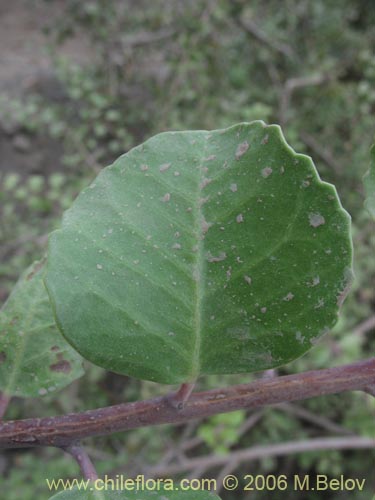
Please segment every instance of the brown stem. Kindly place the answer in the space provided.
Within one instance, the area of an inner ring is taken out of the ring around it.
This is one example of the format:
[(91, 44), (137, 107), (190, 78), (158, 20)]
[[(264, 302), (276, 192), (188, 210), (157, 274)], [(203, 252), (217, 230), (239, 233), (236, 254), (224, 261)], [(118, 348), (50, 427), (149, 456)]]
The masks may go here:
[(80, 468), (83, 478), (85, 479), (95, 481), (93, 480), (99, 479), (95, 468), (92, 462), (85, 449), (81, 445), (77, 444), (73, 444), (62, 448), (65, 451), (71, 455), (77, 462)]
[(90, 436), (99, 436), (146, 426), (162, 424), (174, 424), (240, 409), (261, 407), (280, 403), (306, 399), (313, 397), (355, 390), (364, 390), (375, 385), (375, 357), (348, 365), (255, 381), (250, 384), (239, 385), (192, 394), (184, 409), (179, 411), (173, 408), (166, 397), (161, 397), (150, 400), (124, 404), (61, 416), (37, 418), (0, 423), (0, 448), (15, 448), (35, 446), (53, 446), (64, 447)]

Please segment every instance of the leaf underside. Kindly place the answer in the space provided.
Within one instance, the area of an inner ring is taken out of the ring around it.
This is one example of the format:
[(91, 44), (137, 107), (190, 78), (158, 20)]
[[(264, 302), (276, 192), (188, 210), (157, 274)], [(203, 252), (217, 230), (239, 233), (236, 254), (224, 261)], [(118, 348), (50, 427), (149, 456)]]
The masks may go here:
[(375, 221), (375, 145), (373, 145), (371, 149), (371, 162), (369, 171), (366, 174), (364, 178), (364, 183), (366, 195), (365, 207), (373, 218)]
[(180, 490), (182, 491), (167, 491), (163, 489), (159, 491), (151, 489), (151, 485), (149, 490), (123, 491), (113, 491), (109, 490), (104, 492), (98, 490), (93, 492), (75, 489), (73, 490), (66, 490), (59, 493), (50, 498), (50, 500), (221, 500), (218, 496), (211, 492), (202, 490), (198, 491)]
[(278, 126), (257, 121), (211, 132), (197, 131), (162, 133), (133, 149), (102, 171), (90, 187), (84, 190), (64, 217), (62, 227), (50, 236), (46, 282), (59, 326), (67, 339), (85, 358), (112, 371), (167, 384), (186, 382), (202, 374), (219, 374), (258, 371), (284, 364), (304, 354), (318, 338), (336, 323), (338, 310), (352, 281), (352, 250), (349, 215), (342, 208), (334, 187), (321, 181), (310, 158), (296, 153), (287, 145)]
[(36, 262), (26, 270), (20, 278), (8, 299), (0, 311), (0, 390), (7, 394), (25, 397), (37, 397), (61, 389), (83, 374), (82, 359), (78, 354), (65, 340), (57, 328), (52, 311), (50, 302), (42, 278), (44, 269), (43, 262)]

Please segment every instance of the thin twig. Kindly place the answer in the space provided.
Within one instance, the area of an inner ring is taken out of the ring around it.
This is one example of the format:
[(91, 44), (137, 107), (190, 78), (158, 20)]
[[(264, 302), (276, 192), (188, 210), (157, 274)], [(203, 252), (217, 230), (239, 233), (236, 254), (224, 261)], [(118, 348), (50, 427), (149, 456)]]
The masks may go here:
[(330, 432), (342, 435), (355, 435), (354, 431), (341, 426), (321, 415), (317, 415), (313, 413), (306, 409), (296, 405), (287, 403), (282, 404), (277, 406), (277, 408), (289, 414), (294, 415), (317, 426)]
[(375, 330), (375, 314), (363, 321), (353, 328), (352, 333), (352, 334), (357, 336), (361, 336), (368, 332), (372, 330)]
[(180, 446), (183, 451), (189, 450), (190, 449), (196, 446), (202, 442), (201, 438), (197, 436), (191, 437), (195, 432), (196, 429), (199, 424), (200, 423), (196, 421), (192, 421), (187, 424), (181, 435), (180, 440)]
[[(260, 410), (259, 412), (253, 413), (245, 420), (238, 430), (237, 437), (237, 441), (239, 442), (242, 436), (258, 423), (261, 419), (263, 415), (264, 411)], [(209, 467), (201, 467), (199, 466), (194, 468), (187, 477), (189, 479), (198, 479), (204, 476), (204, 474)], [(151, 469), (151, 478), (158, 475), (153, 473), (153, 469)], [(230, 474), (230, 469), (225, 475)], [(230, 464), (227, 464), (229, 469), (229, 465), (234, 463), (231, 462)], [(184, 461), (180, 461), (180, 463), (184, 463)], [(237, 462), (234, 467), (234, 469), (237, 465)], [(158, 467), (155, 468), (158, 469)]]
[(259, 28), (258, 23), (250, 19), (245, 20), (239, 15), (235, 15), (233, 18), (237, 25), (243, 29), (246, 33), (260, 43), (273, 51), (278, 53), (289, 59), (294, 59), (295, 55), (293, 49), (288, 45), (280, 41), (276, 41), (270, 38), (263, 30)]
[[(167, 466), (172, 462), (179, 462), (185, 459), (185, 452), (198, 446), (205, 441), (199, 436), (194, 436), (193, 438), (187, 439), (190, 435), (191, 429), (195, 429), (198, 423), (193, 421), (194, 422), (190, 422), (186, 425), (178, 444), (174, 444), (174, 446), (169, 448), (165, 454), (161, 459), (157, 465), (163, 466)], [(143, 474), (144, 472), (145, 477), (154, 477), (153, 474), (154, 465), (149, 465), (144, 468)], [(117, 467), (115, 470), (111, 472), (112, 475), (121, 472), (122, 468), (119, 471)]]
[(122, 50), (146, 45), (154, 44), (158, 42), (163, 41), (172, 37), (178, 32), (174, 29), (170, 28), (166, 28), (159, 31), (153, 32), (144, 31), (129, 35), (126, 35), (121, 38), (121, 46)]
[(188, 439), (192, 433), (196, 428), (198, 422), (189, 422), (183, 429), (178, 442), (172, 441), (171, 445), (165, 454), (160, 461), (166, 465), (175, 459), (179, 460), (185, 457), (184, 452), (190, 448), (202, 443), (203, 439), (198, 436)]
[(62, 447), (63, 450), (71, 455), (77, 462), (80, 468), (83, 478), (85, 479), (94, 481), (94, 480), (98, 479), (98, 475), (94, 466), (92, 462), (85, 449), (81, 445), (77, 444), (73, 444), (66, 447)]
[(199, 419), (217, 414), (248, 408), (256, 408), (280, 403), (306, 399), (313, 397), (355, 390), (364, 390), (375, 385), (375, 357), (348, 365), (267, 379), (260, 379), (248, 384), (239, 385), (192, 394), (184, 409), (180, 411), (173, 408), (166, 397), (161, 397), (150, 400), (124, 404), (61, 416), (37, 418), (0, 423), (0, 448), (16, 448), (38, 446), (53, 446), (64, 447), (90, 436), (99, 436), (146, 426), (164, 424), (175, 424), (194, 419)]
[[(261, 410), (248, 416), (244, 423), (240, 427), (238, 433), (238, 437), (237, 442), (239, 442), (241, 437), (247, 433), (251, 429), (260, 421), (264, 414), (264, 410)], [(233, 459), (228, 461), (220, 471), (216, 478), (217, 488), (217, 493), (220, 493), (223, 485), (223, 481), (224, 477), (232, 473), (238, 466), (238, 460)]]
[(215, 491), (216, 493), (220, 493), (224, 486), (224, 478), (228, 475), (229, 475), (236, 470), (239, 464), (239, 462), (235, 459), (231, 459), (223, 466), (219, 473), (216, 477), (216, 487)]
[(280, 99), (279, 119), (281, 125), (286, 125), (288, 118), (287, 113), (292, 96), (295, 90), (312, 86), (316, 86), (321, 85), (336, 78), (336, 75), (320, 74), (301, 77), (291, 78), (286, 81)]
[(199, 436), (195, 436), (186, 441), (181, 444), (181, 449), (185, 452), (194, 448), (200, 445), (204, 442), (203, 438)]
[(255, 446), (250, 448), (234, 451), (226, 455), (211, 454), (186, 460), (183, 464), (174, 464), (167, 467), (155, 468), (153, 471), (156, 477), (177, 475), (182, 472), (199, 468), (207, 469), (224, 465), (228, 463), (234, 463), (238, 464), (270, 457), (289, 455), (293, 453), (301, 453), (309, 451), (335, 450), (344, 449), (374, 449), (375, 445), (375, 439), (358, 436), (347, 436), (349, 437), (329, 438), (315, 438), (299, 441), (293, 441), (275, 444)]
[(314, 154), (322, 160), (327, 166), (331, 168), (336, 175), (340, 176), (342, 169), (341, 165), (335, 160), (332, 153), (325, 147), (323, 148), (313, 136), (302, 130), (299, 135), (302, 141), (307, 146), (312, 150)]

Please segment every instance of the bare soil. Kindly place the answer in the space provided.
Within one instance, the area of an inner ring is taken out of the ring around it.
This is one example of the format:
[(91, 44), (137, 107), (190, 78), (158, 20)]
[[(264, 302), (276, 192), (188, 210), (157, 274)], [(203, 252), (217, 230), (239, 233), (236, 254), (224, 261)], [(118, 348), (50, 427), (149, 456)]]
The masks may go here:
[[(42, 0), (0, 0), (0, 94), (8, 99), (19, 98), (29, 93), (38, 93), (52, 101), (61, 100), (64, 96), (64, 90), (54, 74), (53, 62), (48, 50), (50, 41), (46, 32), (46, 28), (56, 23), (66, 10), (68, 2), (61, 0), (46, 1)], [(15, 171), (27, 175), (33, 173), (44, 174), (62, 168), (59, 159), (61, 155), (61, 145), (54, 141), (39, 134), (28, 136), (13, 123), (0, 118), (0, 173), (7, 171)], [(58, 54), (78, 63), (87, 63), (93, 55), (89, 45), (84, 38), (75, 37), (66, 41), (58, 50)]]

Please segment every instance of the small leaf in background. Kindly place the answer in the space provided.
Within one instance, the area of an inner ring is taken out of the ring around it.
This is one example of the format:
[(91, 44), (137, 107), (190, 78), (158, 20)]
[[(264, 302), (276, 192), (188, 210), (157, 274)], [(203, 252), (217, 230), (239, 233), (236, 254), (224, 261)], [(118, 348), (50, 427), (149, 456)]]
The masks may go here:
[(279, 127), (258, 121), (215, 131), (166, 132), (158, 135), (130, 151), (100, 173), (91, 185), (81, 193), (64, 217), (62, 227), (50, 236), (46, 282), (59, 325), (68, 341), (87, 359), (109, 370), (162, 383), (172, 384), (193, 380), (201, 374), (225, 374), (258, 371), (282, 365), (302, 355), (336, 323), (339, 308), (347, 293), (352, 279), (352, 246), (349, 215), (343, 210), (334, 187), (321, 181), (310, 158), (296, 153), (287, 145)]
[[(154, 490), (148, 489), (150, 490), (128, 491), (114, 491), (108, 490), (104, 492), (98, 491), (90, 492), (76, 489), (74, 490), (66, 490), (59, 493), (50, 498), (50, 500), (221, 500), (216, 494), (202, 490), (196, 491), (193, 490), (189, 491), (185, 490), (173, 491), (169, 491), (162, 489), (160, 491)], [(151, 481), (156, 484), (156, 480), (149, 480)]]
[(27, 397), (37, 397), (61, 389), (83, 374), (82, 359), (65, 340), (57, 328), (54, 320), (50, 303), (42, 278), (44, 270), (44, 262), (35, 263), (26, 270), (20, 278), (8, 299), (0, 310), (0, 390), (6, 394)]
[(365, 190), (366, 196), (365, 206), (373, 218), (375, 219), (375, 145), (373, 145), (370, 152), (371, 158), (371, 162), (369, 171), (365, 174), (364, 181)]

